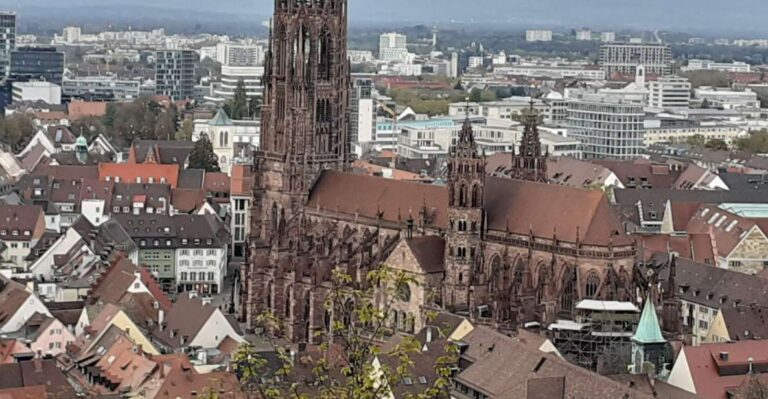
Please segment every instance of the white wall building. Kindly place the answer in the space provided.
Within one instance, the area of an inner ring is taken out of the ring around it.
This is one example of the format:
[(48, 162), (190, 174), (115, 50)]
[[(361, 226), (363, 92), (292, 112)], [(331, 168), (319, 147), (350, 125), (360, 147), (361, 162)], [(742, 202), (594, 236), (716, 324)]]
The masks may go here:
[(606, 76), (605, 72), (600, 69), (577, 66), (565, 66), (544, 64), (546, 65), (514, 65), (494, 66), (494, 75), (514, 75), (534, 77), (545, 77), (553, 79), (558, 79), (575, 78), (593, 80), (605, 80)]
[(16, 82), (12, 84), (12, 94), (13, 102), (29, 101), (31, 102), (38, 101), (42, 101), (48, 104), (55, 105), (61, 104), (61, 99), (62, 91), (60, 86), (49, 82)]
[(212, 89), (211, 97), (205, 99), (221, 104), (233, 98), (238, 84), (242, 79), (246, 92), (248, 98), (263, 97), (263, 90), (262, 79), (264, 72), (264, 67), (260, 66), (237, 66), (223, 65), (221, 72), (221, 81), (213, 84)]
[(716, 62), (711, 60), (697, 59), (692, 59), (688, 61), (688, 66), (681, 68), (686, 71), (705, 70), (712, 70), (737, 73), (747, 73), (751, 72), (751, 66), (747, 63), (736, 61), (729, 63)]
[(231, 120), (221, 108), (212, 120), (196, 120), (194, 128), (192, 140), (196, 141), (200, 139), (201, 135), (205, 134), (211, 142), (213, 147), (214, 153), (219, 157), (219, 165), (222, 172), (229, 173), (232, 165), (233, 159), (237, 156), (235, 146), (239, 143), (248, 143), (258, 149), (260, 134), (260, 122), (256, 120)]
[(739, 125), (728, 123), (703, 123), (697, 126), (683, 127), (661, 127), (647, 128), (644, 135), (644, 141), (646, 146), (664, 143), (683, 143), (690, 138), (698, 136), (707, 141), (715, 139), (723, 140), (726, 144), (731, 145), (737, 139), (748, 135), (748, 131)]
[(526, 30), (526, 42), (547, 42), (552, 41), (552, 30)]
[(471, 69), (478, 68), (483, 66), (484, 61), (483, 57), (479, 56), (471, 56), (470, 58), (469, 56), (469, 61), (468, 68)]
[(215, 60), (226, 66), (254, 66), (263, 65), (264, 59), (264, 47), (257, 45), (225, 43), (218, 43), (216, 46)]
[(395, 32), (380, 34), (379, 47), (379, 59), (382, 61), (392, 62), (390, 61), (402, 62), (406, 62), (408, 58), (407, 39), (406, 35), (400, 34)]
[(694, 90), (694, 97), (703, 103), (706, 102), (710, 108), (720, 108), (725, 110), (746, 109), (760, 109), (760, 102), (756, 93), (748, 89), (742, 91), (738, 91), (716, 88), (702, 87)]
[(217, 293), (221, 291), (226, 273), (227, 259), (227, 255), (228, 251), (226, 246), (218, 247), (213, 246), (195, 247), (184, 247), (183, 243), (181, 248), (176, 249), (176, 282), (177, 286), (182, 287), (179, 291), (186, 292), (193, 290), (203, 293)]
[(592, 39), (592, 31), (588, 29), (580, 29), (575, 32), (575, 39), (578, 41), (591, 41)]
[(674, 76), (662, 77), (649, 83), (649, 106), (655, 108), (688, 108), (690, 105), (690, 99), (691, 85), (688, 79)]
[(357, 50), (347, 50), (347, 56), (351, 64), (355, 64), (366, 63), (370, 63), (374, 62), (374, 56), (371, 51)]
[(644, 148), (644, 123), (645, 115), (642, 104), (628, 103), (620, 96), (591, 94), (577, 100), (568, 101), (568, 118), (565, 124), (568, 129), (568, 137), (581, 141), (584, 158), (608, 158), (629, 159), (639, 157)]
[(608, 43), (617, 41), (616, 40), (616, 36), (615, 32), (601, 32), (601, 42)]

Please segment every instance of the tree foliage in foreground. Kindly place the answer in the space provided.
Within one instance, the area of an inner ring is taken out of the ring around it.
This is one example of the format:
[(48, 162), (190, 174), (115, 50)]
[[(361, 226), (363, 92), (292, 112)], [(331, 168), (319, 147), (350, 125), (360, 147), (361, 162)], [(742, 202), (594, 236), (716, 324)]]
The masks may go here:
[[(402, 386), (407, 379), (416, 380), (413, 375), (414, 359), (421, 352), (423, 344), (415, 337), (407, 336), (386, 351), (376, 344), (386, 340), (392, 333), (388, 316), (397, 299), (398, 287), (417, 284), (409, 274), (383, 266), (367, 274), (365, 288), (358, 287), (350, 276), (338, 270), (334, 271), (330, 293), (324, 303), (324, 309), (332, 314), (329, 328), (314, 335), (322, 342), (318, 347), (318, 356), (305, 356), (297, 361), (287, 348), (276, 346), (279, 366), (271, 377), (268, 362), (257, 354), (250, 344), (243, 345), (236, 354), (233, 363), (242, 383), (252, 392), (265, 399), (287, 398), (296, 399), (383, 399), (391, 397), (391, 392)], [(412, 384), (404, 396), (409, 399), (448, 398), (450, 379), (458, 358), (456, 347), (446, 342), (442, 355), (437, 358), (434, 365), (436, 379), (414, 394)], [(260, 316), (260, 321), (267, 330), (280, 331), (283, 322), (270, 313)], [(311, 371), (307, 379), (297, 376), (307, 370)]]

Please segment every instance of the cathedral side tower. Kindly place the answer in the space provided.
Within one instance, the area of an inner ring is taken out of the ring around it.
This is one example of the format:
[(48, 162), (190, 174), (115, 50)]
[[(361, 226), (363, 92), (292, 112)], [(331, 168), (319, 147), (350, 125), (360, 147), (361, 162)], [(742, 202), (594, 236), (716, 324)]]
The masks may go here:
[(538, 130), (538, 114), (534, 109), (532, 100), (530, 109), (524, 111), (523, 116), (524, 129), (523, 134), (518, 152), (513, 152), (512, 157), (512, 178), (522, 180), (546, 183), (548, 182), (547, 167), (547, 155), (543, 153)]
[(455, 309), (467, 308), (470, 304), (471, 291), (470, 287), (474, 284), (474, 276), (480, 273), (482, 266), (482, 232), (484, 228), (484, 212), (483, 207), (485, 184), (485, 171), (486, 163), (485, 156), (478, 151), (471, 124), (467, 118), (463, 125), (456, 143), (452, 148), (448, 162), (449, 218), (449, 229), (446, 235), (446, 273), (443, 294), (443, 305)]

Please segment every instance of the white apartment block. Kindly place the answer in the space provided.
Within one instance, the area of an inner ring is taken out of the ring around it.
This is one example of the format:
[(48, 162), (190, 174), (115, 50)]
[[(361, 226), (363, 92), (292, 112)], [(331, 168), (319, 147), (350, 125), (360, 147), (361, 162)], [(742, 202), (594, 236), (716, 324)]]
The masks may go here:
[(526, 30), (526, 42), (548, 42), (552, 41), (552, 30)]
[(577, 30), (575, 33), (575, 39), (578, 41), (591, 41), (592, 39), (592, 31), (588, 29), (580, 29), (582, 30)]
[(372, 51), (356, 50), (347, 50), (347, 56), (351, 64), (371, 63), (374, 62), (374, 57)]
[(601, 42), (606, 43), (611, 43), (616, 41), (616, 36), (615, 32), (601, 32), (600, 36)]
[(379, 60), (388, 62), (393, 61), (406, 62), (408, 58), (407, 41), (406, 35), (393, 32), (380, 35), (379, 46)]
[(649, 83), (649, 106), (655, 108), (688, 108), (690, 105), (690, 99), (691, 85), (688, 79), (670, 76), (668, 77), (662, 77)]
[(609, 78), (615, 73), (620, 73), (626, 75), (634, 75), (637, 65), (643, 65), (647, 74), (652, 75), (661, 75), (663, 76), (671, 74), (671, 61), (672, 59), (671, 50), (668, 46), (660, 44), (626, 43), (610, 43), (601, 45), (599, 64)]
[(471, 69), (482, 67), (484, 61), (483, 57), (479, 56), (471, 56), (470, 58), (469, 56), (469, 61), (468, 68)]
[(615, 96), (595, 94), (588, 94), (580, 99), (568, 101), (568, 118), (566, 122), (569, 137), (580, 141), (585, 159), (598, 158), (606, 158), (629, 159), (639, 157), (644, 149), (644, 125), (645, 113), (641, 104), (628, 103), (620, 96)]
[(214, 294), (221, 291), (226, 273), (227, 261), (227, 249), (225, 245), (224, 247), (194, 248), (176, 248), (176, 284), (184, 289), (178, 291), (185, 292), (195, 290), (200, 293), (210, 293)]
[(567, 66), (537, 65), (504, 65), (504, 66), (494, 66), (494, 74), (498, 76), (512, 75), (534, 77), (542, 77), (554, 79), (559, 79), (574, 78), (590, 80), (605, 80), (606, 77), (605, 70), (585, 67)]
[(682, 69), (687, 71), (704, 70), (713, 70), (725, 72), (742, 73), (747, 73), (751, 72), (751, 66), (747, 63), (735, 61), (730, 63), (715, 62), (711, 60), (697, 59), (692, 59), (688, 61), (688, 65)]
[(215, 59), (223, 65), (228, 66), (257, 66), (263, 64), (265, 51), (262, 46), (244, 44), (218, 43), (216, 46), (216, 54)]
[(263, 94), (262, 78), (264, 73), (264, 66), (243, 66), (223, 65), (221, 69), (221, 81), (213, 84), (212, 87), (211, 97), (205, 99), (221, 104), (233, 98), (235, 94), (238, 84), (242, 80), (245, 88), (247, 97), (251, 98), (256, 97), (261, 97)]
[(65, 96), (72, 97), (87, 97), (95, 99), (100, 99), (131, 100), (139, 97), (141, 92), (141, 79), (122, 79), (117, 77), (99, 76), (89, 76), (85, 77), (77, 77), (69, 79), (65, 78), (62, 83), (62, 92)]

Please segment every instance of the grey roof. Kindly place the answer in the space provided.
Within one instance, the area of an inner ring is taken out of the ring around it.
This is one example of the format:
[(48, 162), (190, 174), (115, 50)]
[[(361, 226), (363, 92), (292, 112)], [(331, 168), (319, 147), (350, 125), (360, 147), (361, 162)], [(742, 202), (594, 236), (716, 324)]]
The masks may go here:
[(229, 237), (225, 227), (214, 215), (193, 215), (181, 214), (172, 216), (162, 215), (142, 215), (118, 214), (113, 217), (141, 248), (151, 248), (166, 249), (195, 247), (206, 248), (223, 247), (228, 241)]
[(233, 121), (229, 117), (223, 109), (219, 109), (213, 119), (210, 120), (208, 124), (211, 126), (229, 126), (234, 125)]
[(178, 188), (185, 189), (199, 189), (203, 187), (203, 183), (204, 179), (205, 171), (204, 169), (185, 169), (180, 171), (178, 184)]

